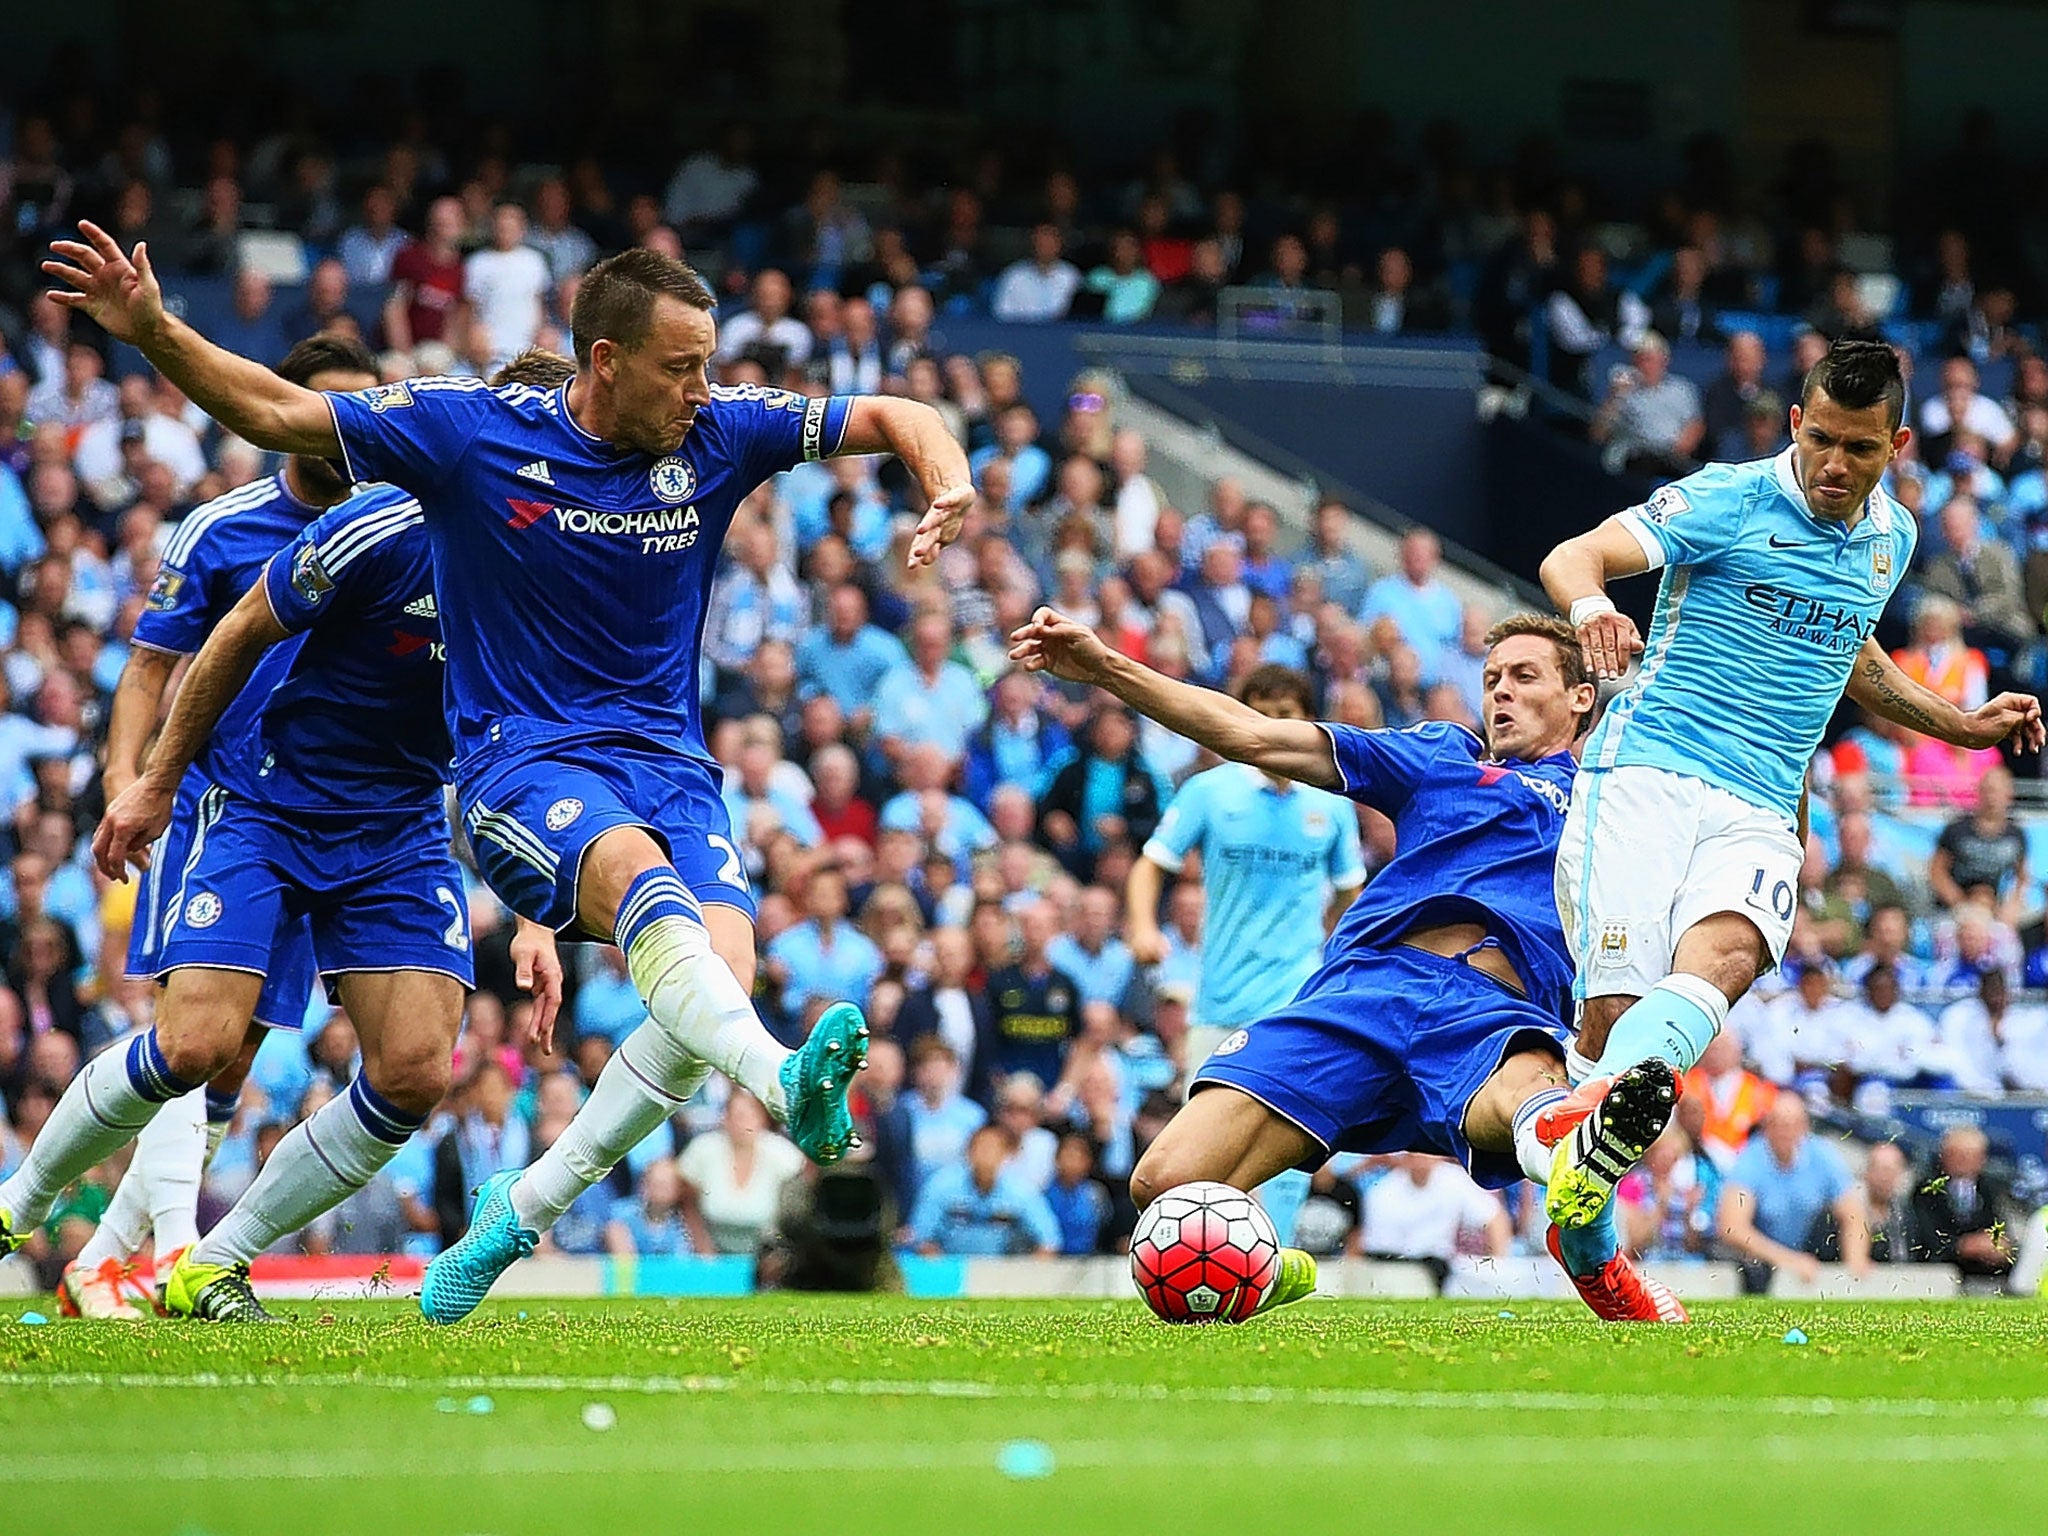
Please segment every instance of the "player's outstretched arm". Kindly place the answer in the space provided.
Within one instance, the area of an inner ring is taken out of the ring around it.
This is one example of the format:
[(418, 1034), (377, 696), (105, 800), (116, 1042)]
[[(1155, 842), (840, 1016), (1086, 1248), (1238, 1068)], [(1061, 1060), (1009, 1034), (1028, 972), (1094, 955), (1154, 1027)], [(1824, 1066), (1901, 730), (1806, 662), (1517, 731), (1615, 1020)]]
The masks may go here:
[(1598, 678), (1619, 678), (1644, 645), (1633, 621), (1617, 611), (1605, 588), (1608, 581), (1647, 571), (1650, 563), (1633, 535), (1618, 519), (1610, 517), (1593, 529), (1557, 545), (1541, 564), (1540, 575), (1544, 588), (1561, 613), (1568, 614)]
[(893, 453), (915, 474), (929, 506), (913, 535), (908, 561), (911, 566), (929, 565), (959, 534), (964, 516), (976, 497), (966, 451), (953, 436), (936, 410), (924, 403), (896, 397), (864, 396), (852, 402), (838, 454)]
[(1880, 644), (1866, 639), (1856, 661), (1847, 690), (1848, 698), (1883, 718), (1957, 746), (1974, 749), (1996, 746), (2010, 738), (2019, 749), (2040, 751), (2046, 736), (2039, 699), (2027, 693), (2001, 693), (1969, 712), (1907, 676)]
[(259, 580), (213, 631), (191, 665), (162, 732), (141, 775), (109, 804), (93, 840), (94, 861), (108, 878), (125, 882), (128, 864), (146, 869), (151, 845), (168, 824), (180, 780), (268, 648), (289, 635), (272, 612), (263, 582)]
[(1093, 631), (1048, 607), (1039, 607), (1030, 622), (1013, 633), (1010, 659), (1029, 671), (1050, 671), (1057, 677), (1106, 689), (1144, 715), (1228, 759), (1248, 763), (1275, 775), (1336, 791), (1343, 785), (1329, 738), (1313, 722), (1271, 719), (1220, 692), (1178, 682), (1109, 649)]
[(78, 225), (82, 239), (53, 242), (54, 259), (43, 261), (41, 270), (64, 286), (51, 290), (51, 298), (67, 308), (90, 316), (114, 337), (137, 346), (152, 364), (225, 429), (262, 448), (284, 453), (339, 459), (342, 450), (329, 407), (320, 394), (284, 380), (263, 365), (221, 349), (167, 311), (143, 242), (128, 256), (105, 231), (87, 220)]

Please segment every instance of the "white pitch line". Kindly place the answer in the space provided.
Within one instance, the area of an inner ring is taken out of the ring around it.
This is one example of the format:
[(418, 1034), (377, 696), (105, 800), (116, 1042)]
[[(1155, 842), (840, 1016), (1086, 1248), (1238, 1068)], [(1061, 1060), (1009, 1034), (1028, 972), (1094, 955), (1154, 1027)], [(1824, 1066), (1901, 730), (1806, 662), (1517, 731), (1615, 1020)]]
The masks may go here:
[[(583, 1436), (570, 1443), (373, 1451), (348, 1447), (314, 1450), (173, 1452), (38, 1456), (6, 1473), (9, 1486), (199, 1483), (463, 1480), (498, 1477), (631, 1475), (650, 1472), (645, 1443), (626, 1437)], [(912, 1442), (898, 1441), (691, 1447), (686, 1470), (689, 1477), (858, 1472), (973, 1472), (994, 1470), (1001, 1442)], [(1555, 1467), (1559, 1452), (1556, 1438), (1523, 1435), (1443, 1438), (1418, 1436), (1231, 1441), (1231, 1465), (1271, 1467), (1506, 1464)], [(2038, 1436), (1968, 1434), (1956, 1436), (1894, 1436), (1854, 1443), (1858, 1456), (1876, 1464), (1979, 1462), (2007, 1465), (2048, 1455)], [(1728, 1442), (1632, 1435), (1573, 1441), (1573, 1455), (1608, 1465), (1727, 1464)], [(1187, 1448), (1155, 1439), (1064, 1441), (1049, 1441), (1056, 1469), (1186, 1469)], [(1815, 1449), (1810, 1441), (1784, 1435), (1742, 1441), (1743, 1461), (1809, 1465)]]
[(593, 1395), (685, 1396), (736, 1393), (784, 1396), (1158, 1404), (1260, 1405), (1446, 1412), (1611, 1412), (1643, 1416), (1674, 1412), (1794, 1418), (2048, 1418), (2048, 1397), (1959, 1399), (1813, 1396), (1745, 1397), (1514, 1391), (1236, 1386), (1210, 1387), (1120, 1383), (990, 1383), (967, 1380), (750, 1378), (743, 1376), (619, 1376), (479, 1375), (420, 1377), (346, 1374), (192, 1374), (0, 1372), (0, 1388), (114, 1388), (433, 1391), (445, 1393), (533, 1392)]

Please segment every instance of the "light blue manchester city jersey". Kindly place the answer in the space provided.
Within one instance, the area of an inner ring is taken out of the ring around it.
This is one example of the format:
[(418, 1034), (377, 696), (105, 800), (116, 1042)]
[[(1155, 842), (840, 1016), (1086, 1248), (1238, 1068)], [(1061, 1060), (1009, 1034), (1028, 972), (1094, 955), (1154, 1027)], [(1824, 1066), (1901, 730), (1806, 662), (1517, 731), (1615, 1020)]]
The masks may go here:
[(1815, 518), (1806, 506), (1789, 449), (1774, 459), (1706, 467), (1619, 515), (1655, 568), (1664, 571), (1639, 673), (1609, 708), (1587, 743), (1583, 764), (1589, 772), (1637, 764), (1695, 777), (1794, 822), (1806, 768), (1850, 679), (1856, 656), (1909, 566), (1918, 537), (1913, 517), (1878, 489), (1853, 528)]
[(1190, 778), (1179, 790), (1143, 853), (1167, 871), (1179, 871), (1189, 851), (1200, 848), (1206, 892), (1203, 956), (1194, 1016), (1202, 1025), (1225, 1026), (1251, 1022), (1287, 1003), (1319, 965), (1324, 941), (1323, 915), (1332, 890), (1358, 887), (1365, 875), (1355, 810), (1342, 796), (1299, 784), (1276, 789), (1263, 773), (1245, 764), (1227, 763)]

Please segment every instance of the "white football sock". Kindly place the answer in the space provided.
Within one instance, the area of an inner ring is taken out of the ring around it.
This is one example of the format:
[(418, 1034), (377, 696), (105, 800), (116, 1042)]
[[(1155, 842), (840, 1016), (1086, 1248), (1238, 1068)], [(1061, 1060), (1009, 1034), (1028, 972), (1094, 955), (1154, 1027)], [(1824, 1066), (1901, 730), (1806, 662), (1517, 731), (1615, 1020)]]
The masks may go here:
[(139, 1149), (127, 1172), (119, 1183), (99, 1223), (74, 1261), (81, 1270), (94, 1271), (109, 1258), (125, 1261), (133, 1257), (150, 1235), (151, 1225), (139, 1162), (141, 1155)]
[(1566, 1057), (1567, 1080), (1575, 1088), (1600, 1073), (1596, 1060), (1583, 1054), (1574, 1043), (1567, 1048)]
[(589, 1188), (603, 1179), (629, 1152), (683, 1106), (709, 1076), (710, 1066), (685, 1052), (650, 1017), (622, 1042), (605, 1066), (590, 1095), (555, 1142), (513, 1184), (507, 1197), (522, 1227), (544, 1233)]
[[(671, 1037), (684, 1056), (718, 1069), (757, 1097), (779, 1124), (787, 1120), (787, 1108), (779, 1072), (790, 1053), (767, 1032), (730, 967), (714, 952), (706, 928), (682, 916), (662, 916), (644, 925), (631, 939), (627, 955), (630, 972), (655, 1024)], [(682, 1080), (656, 1080), (672, 1095), (680, 1091)]]
[(24, 1231), (44, 1221), (57, 1196), (72, 1182), (136, 1136), (167, 1100), (191, 1089), (162, 1074), (160, 1053), (130, 1069), (138, 1050), (154, 1051), (153, 1038), (139, 1037), (127, 1045), (118, 1044), (96, 1056), (72, 1079), (31, 1147), (23, 1165), (0, 1186), (0, 1209), (8, 1210), (14, 1230)]
[(253, 1182), (213, 1230), (200, 1240), (191, 1255), (195, 1263), (231, 1265), (250, 1261), (285, 1236), (306, 1226), (368, 1183), (395, 1156), (422, 1121), (394, 1110), (357, 1079), (347, 1092), (336, 1096), (308, 1119), (299, 1123), (280, 1141)]
[(1513, 1121), (1513, 1141), (1516, 1158), (1525, 1175), (1537, 1183), (1546, 1185), (1555, 1154), (1554, 1148), (1544, 1146), (1536, 1134), (1536, 1120), (1544, 1110), (1564, 1101), (1569, 1095), (1566, 1089), (1552, 1088), (1534, 1093), (1518, 1108)]
[(139, 1136), (128, 1179), (133, 1182), (139, 1174), (152, 1225), (156, 1254), (166, 1257), (198, 1240), (197, 1213), (206, 1149), (204, 1090), (173, 1100)]

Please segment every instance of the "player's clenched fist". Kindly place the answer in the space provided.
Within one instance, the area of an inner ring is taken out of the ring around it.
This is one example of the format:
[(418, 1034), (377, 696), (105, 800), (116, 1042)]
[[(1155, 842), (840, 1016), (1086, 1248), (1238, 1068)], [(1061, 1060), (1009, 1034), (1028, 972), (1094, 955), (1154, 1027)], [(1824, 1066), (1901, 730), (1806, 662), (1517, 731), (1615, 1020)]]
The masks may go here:
[(1633, 620), (1609, 606), (1573, 615), (1577, 636), (1596, 677), (1602, 680), (1619, 678), (1626, 672), (1634, 657), (1643, 650), (1643, 642)]
[(1009, 658), (1027, 671), (1049, 671), (1064, 680), (1097, 685), (1107, 676), (1112, 653), (1094, 631), (1049, 607), (1039, 607), (1030, 622), (1013, 632)]

